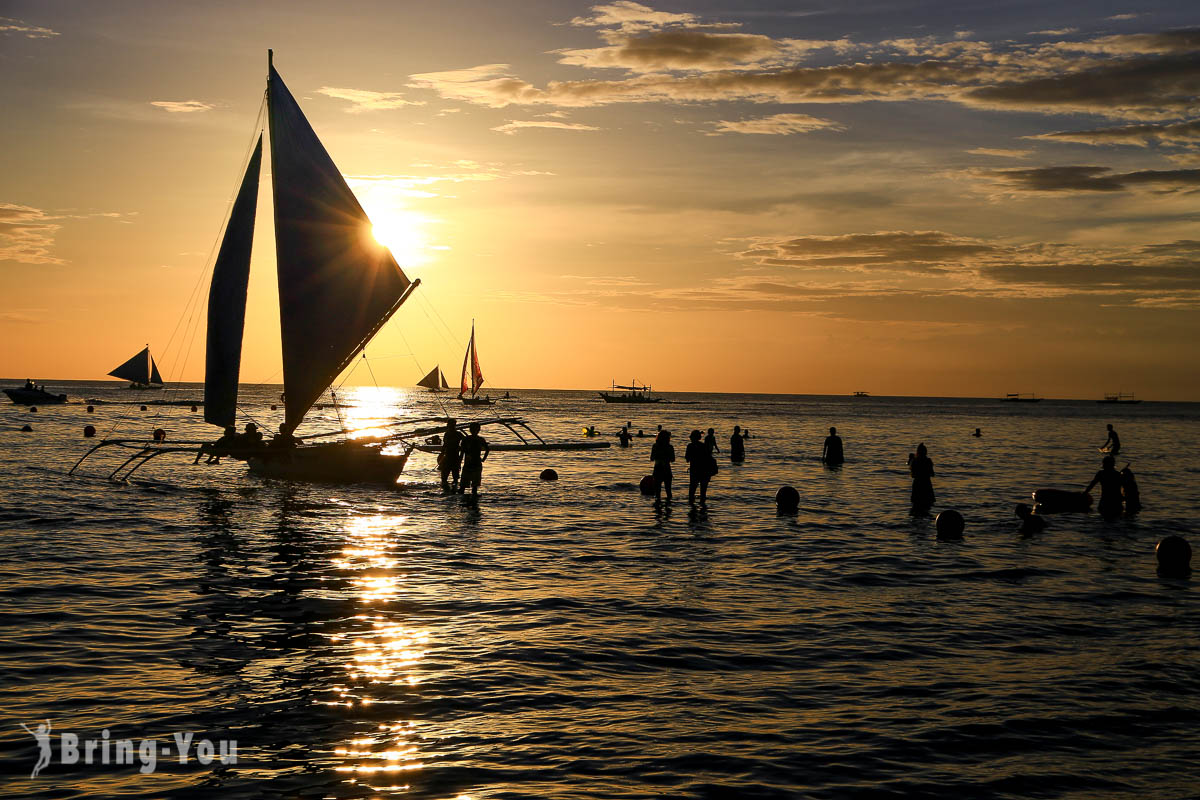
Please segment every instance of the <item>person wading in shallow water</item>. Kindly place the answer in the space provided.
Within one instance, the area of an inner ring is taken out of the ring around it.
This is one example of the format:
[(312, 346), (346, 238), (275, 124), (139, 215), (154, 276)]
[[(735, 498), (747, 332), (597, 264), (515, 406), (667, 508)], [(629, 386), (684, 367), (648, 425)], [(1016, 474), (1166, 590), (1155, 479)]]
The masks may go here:
[(459, 484), (459, 476), (462, 457), (460, 447), (463, 437), (456, 427), (456, 420), (452, 418), (447, 420), (447, 425), (442, 437), (442, 448), (438, 458), (438, 462), (442, 491), (456, 492)]
[(652, 473), (656, 492), (656, 504), (661, 503), (663, 487), (666, 489), (666, 498), (669, 503), (672, 499), (672, 491), (671, 487), (673, 478), (671, 463), (675, 461), (675, 448), (670, 444), (671, 432), (660, 430), (650, 452), (650, 458), (654, 464)]
[(481, 425), (477, 422), (471, 422), (469, 428), (469, 435), (463, 439), (461, 446), (463, 457), (461, 480), (461, 492), (465, 493), (468, 485), (471, 489), (472, 496), (477, 496), (481, 482), (483, 462), (487, 459), (490, 452), (490, 448), (486, 440), (479, 434)]
[(910, 454), (909, 461), (910, 473), (912, 477), (911, 502), (914, 511), (920, 513), (927, 512), (936, 501), (931, 479), (935, 476), (933, 463), (928, 456), (928, 452), (925, 443), (920, 443), (917, 448), (915, 456)]
[(1109, 518), (1119, 516), (1123, 509), (1123, 481), (1121, 473), (1115, 469), (1115, 459), (1110, 454), (1102, 458), (1102, 467), (1087, 486), (1083, 492), (1088, 493), (1098, 482), (1101, 488), (1101, 496), (1098, 506), (1098, 510), (1102, 516)]
[(694, 505), (697, 486), (700, 490), (700, 506), (706, 506), (706, 498), (708, 485), (714, 471), (715, 461), (708, 447), (701, 439), (701, 434), (699, 430), (693, 430), (690, 435), (690, 440), (685, 452), (685, 459), (689, 465), (689, 503)]
[(844, 463), (844, 452), (842, 439), (837, 434), (835, 427), (829, 427), (829, 435), (825, 440), (823, 445), (822, 462), (829, 466), (837, 466)]
[(745, 452), (744, 437), (742, 436), (740, 426), (735, 425), (730, 440), (730, 456), (731, 462), (743, 462), (745, 458)]

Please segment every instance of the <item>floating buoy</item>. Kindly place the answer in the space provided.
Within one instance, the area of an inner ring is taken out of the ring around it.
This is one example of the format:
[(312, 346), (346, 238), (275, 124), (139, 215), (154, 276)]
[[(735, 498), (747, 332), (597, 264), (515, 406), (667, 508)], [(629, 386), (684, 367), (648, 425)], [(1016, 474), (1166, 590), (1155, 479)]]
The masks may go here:
[(22, 432), (32, 432), (33, 430), (32, 426), (28, 424), (25, 424), (21, 429)]
[(779, 510), (790, 513), (798, 510), (800, 499), (799, 492), (793, 487), (789, 485), (785, 485), (779, 489), (776, 495), (776, 502)]
[(641, 480), (639, 484), (640, 492), (644, 495), (652, 495), (656, 494), (656, 483), (653, 475), (646, 475)]
[(198, 406), (196, 405), (192, 405), (189, 409), (193, 412), (197, 412), (198, 410)]
[(276, 404), (272, 404), (270, 407), (270, 409), (274, 411), (277, 410), (278, 406)]
[(960, 513), (952, 509), (948, 509), (938, 514), (935, 520), (935, 525), (937, 532), (937, 539), (942, 540), (962, 540), (966, 522)]
[(166, 431), (161, 428), (156, 428), (153, 432), (153, 440), (156, 442), (161, 442), (165, 441), (166, 437)]
[(83, 436), (86, 438), (90, 438), (95, 436), (96, 431), (95, 427), (89, 424), (83, 428)]
[(140, 408), (141, 412), (142, 410), (143, 412), (148, 410), (148, 407), (145, 405), (141, 405)]
[(1192, 552), (1189, 543), (1179, 535), (1169, 535), (1157, 543), (1155, 550), (1159, 574), (1166, 577), (1185, 577), (1191, 572), (1190, 563)]
[(38, 408), (35, 406), (30, 406), (29, 411), (34, 413), (38, 412)]
[(558, 479), (558, 474), (553, 468), (546, 468), (540, 474), (540, 480), (553, 481)]
[(88, 405), (86, 409), (87, 413), (94, 413), (95, 410), (93, 405)]

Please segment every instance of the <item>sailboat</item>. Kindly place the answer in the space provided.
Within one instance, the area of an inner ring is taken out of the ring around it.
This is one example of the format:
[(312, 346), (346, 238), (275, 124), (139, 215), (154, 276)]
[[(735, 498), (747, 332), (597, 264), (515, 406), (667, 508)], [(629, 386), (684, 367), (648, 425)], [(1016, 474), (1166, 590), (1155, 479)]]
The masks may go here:
[(144, 390), (155, 388), (162, 389), (163, 381), (147, 344), (145, 348), (107, 374), (111, 376), (130, 381), (129, 389)]
[(473, 320), (471, 335), (465, 355), (462, 370), (458, 399), (466, 405), (491, 405), (495, 402), (489, 396), (477, 397), (478, 389), (483, 385), (484, 379), (480, 368), (477, 349), (475, 342), (475, 329)]
[(449, 386), (444, 375), (440, 369), (440, 365), (437, 365), (415, 385), (427, 388), (430, 392), (440, 393), (448, 391)]

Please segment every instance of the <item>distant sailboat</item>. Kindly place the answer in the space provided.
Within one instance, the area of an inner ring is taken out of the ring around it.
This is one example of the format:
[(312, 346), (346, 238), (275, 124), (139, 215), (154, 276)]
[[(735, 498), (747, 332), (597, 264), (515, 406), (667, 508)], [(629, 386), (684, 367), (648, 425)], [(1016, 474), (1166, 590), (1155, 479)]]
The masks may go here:
[(449, 386), (444, 375), (441, 371), (440, 365), (434, 367), (431, 371), (416, 384), (433, 392), (440, 393), (448, 391)]
[(484, 379), (480, 368), (475, 339), (474, 321), (470, 339), (464, 358), (458, 398), (466, 405), (490, 405), (494, 402), (489, 396), (481, 397), (477, 396), (478, 389), (483, 385)]
[(147, 345), (144, 349), (125, 362), (111, 371), (107, 375), (130, 381), (129, 389), (145, 390), (155, 388), (162, 389), (163, 383), (160, 373)]

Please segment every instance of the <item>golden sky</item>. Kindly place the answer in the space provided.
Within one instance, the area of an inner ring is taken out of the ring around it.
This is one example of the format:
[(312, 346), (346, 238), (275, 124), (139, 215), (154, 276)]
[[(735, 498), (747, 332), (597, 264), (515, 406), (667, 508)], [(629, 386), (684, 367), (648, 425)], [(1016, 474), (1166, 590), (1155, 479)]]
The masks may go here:
[[(0, 153), (0, 374), (18, 378), (100, 378), (148, 342), (168, 379), (202, 379), (205, 273), (252, 138), (265, 84), (267, 51), (400, 264), (423, 285), (366, 350), (379, 384), (411, 385), (438, 362), (454, 384), (473, 318), (488, 386), (596, 389), (635, 377), (661, 390), (995, 396), (1010, 392), (1089, 398), (1120, 390), (1150, 399), (1200, 399), (1200, 30), (1193, 3), (897, 2), (634, 3), (524, 2), (80, 2), (0, 2)], [(241, 380), (250, 383), (281, 381), (269, 186), (264, 172)]]

